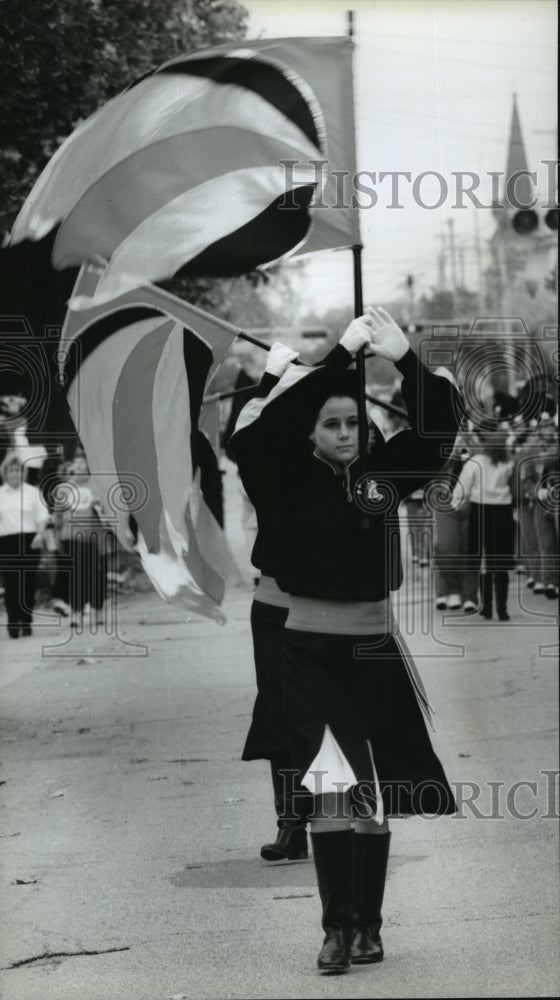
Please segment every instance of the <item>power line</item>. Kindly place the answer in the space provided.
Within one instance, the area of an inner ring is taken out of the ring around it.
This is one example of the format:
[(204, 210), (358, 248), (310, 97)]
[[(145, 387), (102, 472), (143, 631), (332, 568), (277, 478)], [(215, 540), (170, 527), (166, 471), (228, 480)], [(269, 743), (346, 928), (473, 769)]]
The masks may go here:
[[(395, 115), (409, 116), (415, 119), (421, 118), (439, 121), (448, 121), (457, 124), (483, 124), (490, 128), (504, 127), (504, 114), (500, 115), (495, 123), (487, 119), (483, 121), (480, 117), (475, 119), (459, 118), (456, 116), (439, 115), (437, 111), (426, 113), (413, 111), (409, 108), (403, 109), (391, 107), (391, 109), (380, 109), (374, 113), (384, 113), (391, 117)], [(370, 120), (375, 120), (375, 118), (366, 117)], [(541, 102), (538, 102), (540, 107)]]
[[(414, 36), (402, 35), (399, 31), (398, 35), (381, 33), (366, 30), (362, 33), (365, 38), (366, 35), (375, 38), (385, 38), (397, 41), (404, 40), (408, 40), (418, 42), (433, 42), (433, 36)], [(481, 39), (469, 39), (453, 37), (441, 36), (437, 35), (436, 40), (440, 42), (453, 43), (457, 44), (459, 40), (461, 45), (471, 45), (475, 46), (488, 45), (496, 50), (496, 43), (495, 39), (490, 41)], [(505, 42), (500, 39), (499, 47), (531, 48), (537, 47), (551, 48), (550, 42), (535, 43), (528, 43), (524, 41), (516, 42)]]
[(536, 67), (498, 63), (488, 63), (477, 60), (466, 59), (459, 57), (439, 55), (439, 53), (433, 54), (425, 54), (417, 52), (405, 52), (401, 49), (397, 48), (392, 49), (384, 47), (380, 51), (390, 53), (397, 54), (402, 57), (420, 59), (425, 61), (434, 62), (448, 61), (457, 64), (473, 65), (478, 68), (483, 67), (493, 69), (494, 71), (506, 69), (513, 70), (519, 73), (532, 72), (540, 74), (556, 76), (556, 70), (549, 70)]

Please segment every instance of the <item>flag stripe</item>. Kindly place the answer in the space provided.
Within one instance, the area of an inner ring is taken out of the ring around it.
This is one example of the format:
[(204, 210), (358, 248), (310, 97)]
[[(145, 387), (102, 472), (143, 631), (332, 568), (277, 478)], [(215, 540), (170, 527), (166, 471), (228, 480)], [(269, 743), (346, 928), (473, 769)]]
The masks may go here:
[(89, 356), (95, 350), (108, 338), (118, 333), (120, 337), (124, 327), (152, 318), (162, 319), (161, 311), (145, 307), (134, 307), (115, 311), (82, 331), (79, 341), (70, 345), (65, 363), (64, 373), (68, 390), (79, 371), (80, 367)]
[[(283, 169), (269, 167), (233, 173), (205, 183), (165, 205), (126, 237), (115, 251), (96, 288), (96, 301), (100, 303), (117, 297), (134, 285), (138, 274), (149, 274), (153, 281), (162, 280), (201, 253), (212, 243), (247, 224), (285, 194), (285, 177)], [(249, 269), (243, 260), (255, 261), (251, 246), (240, 246), (236, 241), (236, 255), (225, 273), (238, 274)], [(273, 229), (266, 244), (266, 263), (276, 259), (286, 246), (283, 240), (279, 251), (274, 245), (275, 233)], [(293, 219), (297, 236), (301, 233), (301, 224), (296, 219), (297, 211), (279, 207), (278, 215), (286, 225)], [(75, 297), (71, 300), (73, 309), (83, 305)]]
[(200, 488), (206, 504), (218, 523), (224, 518), (220, 494), (221, 478), (217, 458), (199, 427), (203, 396), (208, 380), (212, 359), (212, 351), (191, 331), (184, 331), (184, 362), (189, 388), (191, 431), (190, 437), (193, 475), (200, 469)]
[(226, 57), (205, 57), (195, 56), (185, 59), (180, 58), (159, 68), (155, 75), (166, 73), (180, 73), (209, 78), (222, 84), (231, 84), (253, 91), (258, 94), (279, 110), (285, 117), (293, 121), (318, 149), (321, 141), (317, 122), (319, 111), (316, 117), (295, 82), (297, 76), (293, 73), (290, 80), (286, 77), (285, 71), (250, 52), (250, 58), (236, 58), (234, 54)]
[(200, 474), (200, 488), (207, 507), (222, 529), (224, 525), (224, 517), (222, 493), (222, 475), (218, 461), (219, 450), (215, 451), (204, 432), (199, 429), (198, 442), (199, 470)]
[(116, 387), (113, 404), (113, 445), (115, 464), (120, 483), (125, 487), (128, 472), (133, 469), (136, 476), (140, 477), (146, 488), (145, 504), (133, 512), (135, 520), (142, 533), (149, 552), (157, 552), (159, 548), (159, 532), (163, 503), (158, 480), (158, 461), (152, 417), (152, 395), (155, 376), (160, 359), (171, 330), (172, 323), (170, 319), (163, 328), (144, 338), (130, 353), (123, 367)]
[(128, 355), (145, 336), (149, 336), (168, 320), (159, 313), (156, 317), (125, 327), (112, 337), (104, 340), (84, 361), (80, 368), (79, 376), (70, 383), (67, 393), (72, 418), (86, 452), (92, 473), (92, 484), (105, 510), (110, 511), (114, 528), (122, 545), (129, 549), (131, 545), (128, 535), (129, 519), (127, 506), (115, 501), (111, 493), (119, 482), (113, 447), (113, 402), (119, 378)]
[[(207, 275), (241, 274), (254, 269), (265, 261), (271, 246), (274, 262), (296, 249), (299, 241), (304, 239), (309, 227), (307, 208), (314, 194), (314, 187), (308, 186), (284, 193), (257, 215), (244, 225), (211, 244), (181, 268), (178, 274)], [(294, 207), (287, 209), (283, 208), (288, 198)], [(298, 235), (300, 240), (293, 245)]]
[(193, 471), (198, 467), (198, 424), (204, 391), (212, 360), (212, 351), (191, 331), (185, 329), (183, 343), (183, 359), (188, 382), (191, 426), (191, 437), (190, 441)]
[[(165, 498), (165, 508), (175, 531), (184, 534), (184, 511), (192, 489), (193, 473), (190, 451), (191, 425), (189, 386), (184, 364), (183, 349), (184, 330), (182, 324), (176, 323), (161, 356), (154, 378), (151, 408), (155, 445), (158, 458), (158, 479), (160, 492)], [(173, 483), (173, 490), (169, 489), (169, 483)]]
[[(109, 170), (83, 194), (61, 224), (54, 247), (54, 263), (61, 268), (78, 264), (88, 255), (91, 241), (94, 237), (97, 252), (107, 260), (121, 243), (123, 230), (132, 231), (166, 204), (203, 183), (224, 175), (224, 143), (227, 148), (227, 172), (274, 167), (284, 160), (300, 160), (306, 151), (282, 139), (265, 139), (246, 129), (222, 128), (219, 132), (205, 129), (197, 130), (187, 135), (178, 135), (153, 144), (131, 155)], [(208, 214), (218, 213), (224, 216), (224, 204), (222, 199), (207, 206)], [(142, 176), (142, 199), (138, 198), (134, 180)], [(290, 181), (287, 169), (284, 173), (284, 186)]]
[[(238, 128), (256, 132), (251, 144), (262, 141), (261, 137), (280, 138), (307, 158), (315, 156), (320, 150), (306, 138), (297, 126), (257, 95), (200, 78), (163, 75), (146, 79), (137, 91), (129, 91), (107, 103), (70, 135), (47, 164), (15, 222), (11, 237), (14, 242), (25, 237), (40, 238), (67, 215), (88, 189), (127, 157), (162, 140), (182, 135), (186, 137), (185, 160), (192, 158), (189, 148), (190, 134), (204, 129)], [(147, 180), (138, 174), (133, 185), (137, 195), (146, 196)], [(227, 163), (227, 148), (222, 147), (219, 160)]]
[(195, 579), (204, 592), (210, 596), (218, 603), (222, 602), (225, 591), (224, 579), (202, 556), (198, 542), (198, 534), (203, 535), (200, 524), (195, 527), (188, 509), (185, 513), (185, 521), (189, 538), (189, 566)]

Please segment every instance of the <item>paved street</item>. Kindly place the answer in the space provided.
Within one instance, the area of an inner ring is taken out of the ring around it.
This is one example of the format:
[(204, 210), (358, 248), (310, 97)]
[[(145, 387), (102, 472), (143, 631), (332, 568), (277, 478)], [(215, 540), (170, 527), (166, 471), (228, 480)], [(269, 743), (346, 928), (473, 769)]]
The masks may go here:
[(454, 818), (395, 820), (385, 906), (385, 961), (378, 967), (355, 967), (344, 977), (319, 977), (314, 966), (321, 941), (320, 910), (312, 861), (270, 865), (260, 860), (259, 845), (273, 836), (274, 821), (267, 763), (239, 761), (255, 692), (248, 614), (253, 588), (239, 529), (235, 479), (229, 466), (226, 483), (230, 537), (241, 573), (227, 595), (225, 627), (163, 604), (155, 594), (139, 594), (118, 602), (116, 627), (68, 639), (70, 629), (37, 614), (33, 638), (13, 642), (0, 636), (1, 760), (0, 856), (2, 997), (6, 1000), (114, 1000), (397, 997), (547, 997), (559, 994), (558, 831), (557, 663), (554, 605), (530, 593), (513, 577), (510, 624), (431, 612), (433, 602), (420, 601), (420, 572), (428, 591), (429, 570), (411, 570), (398, 602), (399, 622), (422, 674), (436, 714), (434, 744), (459, 795), (460, 809)]

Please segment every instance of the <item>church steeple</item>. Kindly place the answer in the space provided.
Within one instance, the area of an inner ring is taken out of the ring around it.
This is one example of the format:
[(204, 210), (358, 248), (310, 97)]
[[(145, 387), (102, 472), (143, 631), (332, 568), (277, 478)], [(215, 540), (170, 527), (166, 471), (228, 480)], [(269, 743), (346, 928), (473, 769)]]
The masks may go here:
[[(521, 129), (517, 104), (517, 96), (514, 92), (513, 99), (513, 105), (511, 121), (506, 172), (506, 185), (515, 173), (522, 170), (529, 170)], [(526, 175), (518, 178), (515, 184), (515, 197), (518, 204), (510, 207), (517, 207), (521, 204), (528, 205), (534, 197), (534, 190), (530, 179)], [(507, 205), (511, 205), (507, 197), (508, 193), (504, 192), (504, 201)]]

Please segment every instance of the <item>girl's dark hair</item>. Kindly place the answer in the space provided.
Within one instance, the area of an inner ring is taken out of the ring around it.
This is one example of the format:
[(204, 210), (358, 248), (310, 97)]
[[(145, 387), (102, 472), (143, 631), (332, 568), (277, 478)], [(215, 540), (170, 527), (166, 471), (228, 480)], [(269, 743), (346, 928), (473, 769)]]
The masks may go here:
[(310, 430), (312, 430), (316, 423), (320, 411), (328, 399), (335, 397), (351, 398), (358, 403), (359, 393), (356, 371), (348, 371), (332, 380), (328, 386), (323, 386), (310, 404)]

